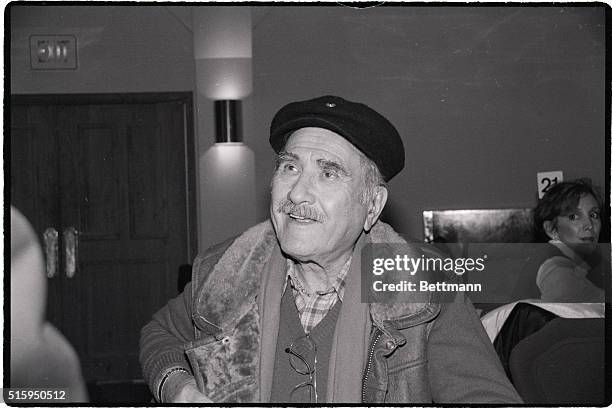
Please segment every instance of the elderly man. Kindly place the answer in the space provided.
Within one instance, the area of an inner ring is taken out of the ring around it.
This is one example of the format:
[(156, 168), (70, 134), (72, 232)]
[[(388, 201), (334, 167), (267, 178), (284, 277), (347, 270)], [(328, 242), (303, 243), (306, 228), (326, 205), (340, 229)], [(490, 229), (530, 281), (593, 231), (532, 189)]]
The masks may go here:
[(211, 248), (195, 260), (192, 281), (179, 297), (169, 302), (142, 331), (140, 356), (144, 374), (158, 402), (274, 402), (297, 403), (356, 402), (417, 403), (439, 402), (462, 403), (498, 403), (521, 402), (510, 385), (471, 304), (464, 302), (438, 303), (433, 300), (398, 304), (363, 303), (361, 298), (360, 253), (365, 244), (402, 241), (391, 227), (377, 220), (387, 200), (386, 182), (404, 168), (404, 150), (401, 138), (391, 123), (368, 106), (328, 95), (320, 98), (288, 104), (277, 113), (271, 124), (270, 143), (278, 155), (271, 186), (271, 220), (255, 226), (236, 238)]

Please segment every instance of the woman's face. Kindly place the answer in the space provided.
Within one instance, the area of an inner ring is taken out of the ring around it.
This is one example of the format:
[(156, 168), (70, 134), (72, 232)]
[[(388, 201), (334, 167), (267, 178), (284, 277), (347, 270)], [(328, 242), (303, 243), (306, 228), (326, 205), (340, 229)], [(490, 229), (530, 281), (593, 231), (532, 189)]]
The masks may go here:
[(556, 228), (551, 225), (546, 230), (549, 236), (554, 239), (558, 239), (573, 248), (582, 252), (590, 253), (596, 249), (601, 229), (601, 221), (600, 217), (601, 211), (597, 202), (593, 196), (589, 194), (584, 194), (579, 201), (577, 207), (564, 214), (557, 216), (556, 221)]

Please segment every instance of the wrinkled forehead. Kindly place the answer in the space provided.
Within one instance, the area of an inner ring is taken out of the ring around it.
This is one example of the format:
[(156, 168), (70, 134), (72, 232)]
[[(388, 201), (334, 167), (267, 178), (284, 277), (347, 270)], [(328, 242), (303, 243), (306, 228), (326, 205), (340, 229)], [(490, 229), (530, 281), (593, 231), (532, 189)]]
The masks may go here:
[(357, 148), (342, 136), (330, 130), (316, 127), (309, 127), (305, 128), (301, 128), (293, 132), (289, 137), (282, 151), (294, 153), (294, 151), (306, 151), (320, 154), (326, 157), (332, 156), (344, 163), (360, 165), (362, 158), (365, 159), (365, 155)]

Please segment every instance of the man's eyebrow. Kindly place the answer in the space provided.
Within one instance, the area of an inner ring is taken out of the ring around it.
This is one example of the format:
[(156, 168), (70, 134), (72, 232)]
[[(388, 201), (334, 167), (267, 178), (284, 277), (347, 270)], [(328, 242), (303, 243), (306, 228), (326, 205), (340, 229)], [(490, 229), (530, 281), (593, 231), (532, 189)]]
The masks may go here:
[(293, 153), (285, 151), (280, 151), (277, 156), (277, 160), (288, 160), (286, 159), (298, 160), (299, 158), (299, 156)]
[(282, 151), (277, 154), (277, 156), (275, 160), (275, 168), (278, 169), (281, 163), (287, 161), (291, 160), (295, 160), (295, 161), (299, 160), (299, 156), (293, 153), (284, 151)]
[(324, 169), (332, 169), (346, 176), (351, 176), (350, 172), (340, 163), (330, 160), (324, 159), (320, 159), (316, 161), (320, 167)]

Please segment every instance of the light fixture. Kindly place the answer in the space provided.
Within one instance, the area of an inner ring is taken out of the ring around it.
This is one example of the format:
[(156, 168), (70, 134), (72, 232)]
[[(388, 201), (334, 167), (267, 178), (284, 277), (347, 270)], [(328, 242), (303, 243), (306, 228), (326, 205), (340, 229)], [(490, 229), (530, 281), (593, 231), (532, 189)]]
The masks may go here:
[(241, 101), (237, 100), (218, 100), (214, 102), (216, 131), (215, 136), (216, 143), (233, 143), (242, 141), (241, 116)]

